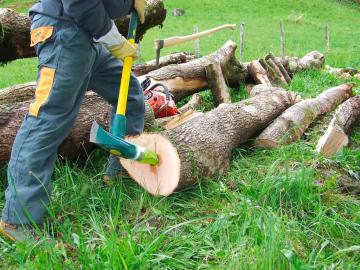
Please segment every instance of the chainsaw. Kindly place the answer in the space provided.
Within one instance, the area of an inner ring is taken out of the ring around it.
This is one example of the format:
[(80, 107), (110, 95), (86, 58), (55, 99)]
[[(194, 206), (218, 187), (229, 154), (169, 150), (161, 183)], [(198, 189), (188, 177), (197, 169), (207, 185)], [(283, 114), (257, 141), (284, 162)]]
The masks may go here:
[(176, 115), (181, 113), (177, 108), (172, 96), (168, 88), (165, 84), (159, 83), (152, 85), (150, 78), (146, 78), (141, 84), (144, 91), (144, 97), (152, 109), (156, 118), (161, 118)]

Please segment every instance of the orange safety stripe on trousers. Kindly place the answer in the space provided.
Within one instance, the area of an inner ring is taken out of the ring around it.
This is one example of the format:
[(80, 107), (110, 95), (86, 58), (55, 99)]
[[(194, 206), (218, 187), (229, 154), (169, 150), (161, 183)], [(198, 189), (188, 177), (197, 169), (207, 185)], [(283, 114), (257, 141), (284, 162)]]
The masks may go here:
[(40, 71), (40, 76), (38, 84), (36, 89), (35, 96), (35, 101), (30, 105), (29, 110), (29, 114), (36, 117), (38, 116), (41, 106), (47, 101), (51, 91), (53, 85), (55, 74), (55, 69), (47, 67), (42, 67)]
[(43, 42), (50, 38), (52, 36), (54, 29), (54, 27), (52, 26), (44, 26), (35, 29), (31, 31), (31, 41), (30, 46), (32, 47), (36, 45), (41, 42)]

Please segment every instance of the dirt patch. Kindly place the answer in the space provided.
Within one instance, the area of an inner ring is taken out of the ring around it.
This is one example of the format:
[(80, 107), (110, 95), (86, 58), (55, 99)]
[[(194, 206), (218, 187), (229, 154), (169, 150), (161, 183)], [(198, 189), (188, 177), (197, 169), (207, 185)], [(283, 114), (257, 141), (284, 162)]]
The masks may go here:
[(341, 193), (353, 195), (360, 195), (360, 173), (352, 171), (347, 171), (342, 168), (332, 165), (325, 165), (319, 164), (316, 168), (316, 176), (314, 180), (315, 185), (322, 187), (336, 185)]

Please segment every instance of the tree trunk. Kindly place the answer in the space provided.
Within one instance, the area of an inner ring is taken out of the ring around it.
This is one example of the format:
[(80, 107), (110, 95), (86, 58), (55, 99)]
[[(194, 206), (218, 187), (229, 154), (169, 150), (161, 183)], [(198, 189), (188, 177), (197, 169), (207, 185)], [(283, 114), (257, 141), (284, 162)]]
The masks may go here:
[[(0, 166), (5, 165), (8, 161), (10, 156), (11, 148), (17, 132), (23, 121), (24, 116), (27, 114), (29, 106), (34, 96), (36, 85), (37, 83), (34, 82), (12, 87), (0, 91)], [(91, 152), (96, 147), (88, 141), (91, 127), (93, 121), (97, 121), (102, 126), (107, 129), (109, 116), (111, 107), (107, 102), (94, 92), (88, 91), (85, 96), (78, 116), (74, 126), (67, 138), (61, 146), (59, 150), (60, 155), (69, 159), (75, 159)], [(151, 129), (155, 123), (155, 117), (150, 107), (146, 105), (145, 120), (145, 129)]]
[[(0, 10), (0, 63), (6, 63), (6, 62), (21, 58), (34, 57), (35, 55), (34, 49), (30, 47), (30, 33), (29, 35), (31, 20), (26, 14), (19, 14), (12, 10), (7, 8), (4, 8)], [(148, 6), (146, 12), (145, 23), (139, 25), (137, 33), (137, 40), (141, 40), (148, 29), (157, 26), (161, 26), (166, 17), (166, 9), (164, 8), (164, 4), (162, 0), (148, 0)], [(120, 32), (125, 36), (127, 36), (128, 26), (130, 17), (128, 16), (115, 21)]]
[(174, 129), (155, 134), (144, 134), (138, 137), (129, 139), (135, 143), (156, 151), (159, 156), (160, 162), (159, 166), (152, 166), (128, 160), (121, 159), (122, 164), (133, 178), (137, 182), (149, 192), (155, 195), (168, 195), (177, 190), (193, 184), (199, 179), (209, 178), (218, 175), (222, 175), (229, 170), (230, 158), (232, 150), (256, 134), (264, 128), (287, 108), (293, 104), (292, 95), (285, 91), (277, 91), (270, 95), (264, 94), (233, 104), (224, 104), (213, 110), (197, 117)]
[(326, 156), (334, 155), (342, 150), (349, 142), (348, 134), (350, 130), (352, 125), (360, 118), (360, 96), (356, 96), (349, 99), (340, 106), (336, 112), (326, 132), (320, 139), (317, 146), (316, 151)]
[(278, 61), (280, 61), (287, 71), (288, 73), (292, 75), (297, 72), (304, 70), (316, 69), (320, 69), (324, 65), (325, 61), (325, 59), (324, 55), (319, 52), (315, 51), (313, 51), (308, 53), (302, 58), (289, 56), (285, 56), (284, 58), (277, 58)]
[(222, 72), (220, 64), (217, 62), (213, 62), (215, 63), (211, 63), (205, 68), (206, 72), (207, 79), (212, 92), (213, 97), (215, 101), (215, 104), (218, 105), (224, 103), (231, 103), (231, 98), (229, 93), (228, 86), (227, 86)]
[[(258, 84), (260, 85), (256, 85), (249, 90), (248, 91), (250, 97), (254, 97), (254, 96), (262, 94), (272, 94), (273, 92), (282, 91), (287, 91), (282, 88), (276, 87), (270, 87), (263, 84)], [(301, 101), (301, 97), (298, 93), (290, 91), (288, 91), (292, 96), (293, 101), (294, 99), (294, 104), (295, 104)]]
[(318, 116), (329, 112), (335, 109), (338, 104), (351, 97), (353, 84), (345, 84), (340, 86), (329, 89), (321, 94), (316, 98), (302, 101), (289, 108), (261, 133), (255, 142), (255, 146), (259, 147), (274, 148), (280, 145), (289, 144), (299, 140), (305, 131), (309, 126)]
[(229, 41), (220, 49), (214, 53), (194, 60), (187, 63), (172, 66), (167, 66), (151, 72), (144, 76), (152, 79), (154, 83), (160, 82), (166, 84), (169, 88), (170, 92), (174, 95), (175, 102), (195, 93), (210, 88), (206, 76), (205, 67), (215, 61), (219, 62), (225, 79), (230, 86), (238, 86), (240, 81), (244, 81), (247, 71), (235, 57), (235, 53), (237, 46), (233, 41)]

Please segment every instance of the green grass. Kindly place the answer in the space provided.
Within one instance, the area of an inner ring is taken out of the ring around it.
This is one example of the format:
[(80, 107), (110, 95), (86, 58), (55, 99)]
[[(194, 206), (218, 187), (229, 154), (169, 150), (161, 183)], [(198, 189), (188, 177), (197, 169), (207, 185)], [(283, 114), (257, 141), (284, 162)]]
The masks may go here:
[[(234, 150), (229, 175), (207, 182), (200, 182), (195, 186), (166, 198), (153, 198), (130, 180), (125, 179), (111, 189), (103, 187), (101, 178), (106, 160), (106, 153), (100, 150), (95, 151), (86, 161), (73, 162), (59, 161), (54, 175), (53, 194), (45, 229), (59, 242), (55, 247), (45, 243), (35, 246), (28, 244), (11, 245), (0, 238), (0, 269), (235, 269), (360, 269), (360, 202), (358, 197), (339, 193), (338, 179), (360, 176), (360, 124), (356, 125), (351, 135), (353, 142), (344, 152), (330, 159), (325, 158), (313, 152), (315, 145), (332, 115), (328, 115), (317, 120), (298, 143), (273, 150), (260, 150), (251, 148), (250, 143)], [(156, 29), (149, 31), (142, 44), (144, 60), (151, 59), (154, 55), (152, 43), (155, 38), (191, 33), (195, 23), (202, 29), (224, 23), (245, 21), (246, 25), (246, 42), (245, 61), (257, 58), (269, 51), (279, 53), (278, 22), (283, 18), (286, 26), (288, 54), (301, 55), (311, 50), (324, 50), (323, 24), (326, 20), (330, 24), (332, 40), (332, 50), (327, 56), (327, 63), (336, 66), (349, 66), (360, 68), (360, 26), (359, 6), (349, 1), (245, 1), (241, 0), (217, 1), (165, 1), (167, 9), (182, 8), (186, 10), (186, 16), (176, 18), (169, 15), (162, 30)], [(312, 97), (325, 89), (346, 82), (323, 72), (311, 71), (297, 74), (289, 89), (299, 91), (303, 97)], [(36, 59), (14, 61), (0, 69), (0, 88), (20, 83), (34, 80), (36, 76)], [(215, 50), (230, 38), (238, 42), (238, 33), (224, 32), (201, 40), (201, 52), (205, 54)], [(231, 92), (233, 99), (238, 100), (246, 97), (242, 88)], [(4, 190), (6, 185), (5, 167), (0, 172), (0, 189)], [(193, 45), (189, 44), (163, 52), (193, 50)], [(212, 99), (209, 93), (204, 92), (206, 110), (212, 107)], [(0, 192), (0, 208), (4, 202), (4, 194)], [(10, 5), (15, 1), (5, 1), (2, 6)]]

